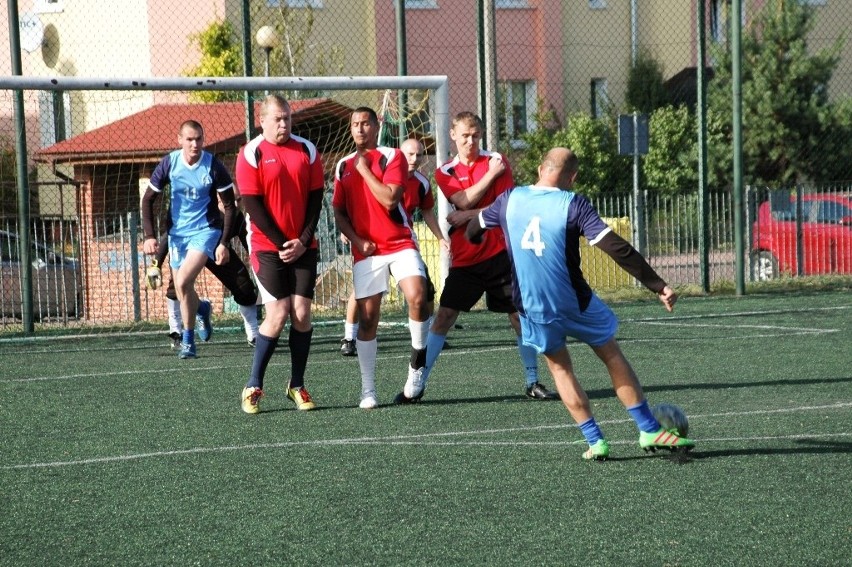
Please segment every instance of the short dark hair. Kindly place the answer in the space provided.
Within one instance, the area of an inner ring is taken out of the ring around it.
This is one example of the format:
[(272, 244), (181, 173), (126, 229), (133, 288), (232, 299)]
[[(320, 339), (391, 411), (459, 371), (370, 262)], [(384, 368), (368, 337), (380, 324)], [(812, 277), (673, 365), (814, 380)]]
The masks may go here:
[(378, 125), (379, 121), (377, 113), (371, 107), (362, 106), (357, 108), (351, 113), (350, 118), (350, 123), (352, 118), (355, 114), (364, 113), (368, 114), (371, 122)]

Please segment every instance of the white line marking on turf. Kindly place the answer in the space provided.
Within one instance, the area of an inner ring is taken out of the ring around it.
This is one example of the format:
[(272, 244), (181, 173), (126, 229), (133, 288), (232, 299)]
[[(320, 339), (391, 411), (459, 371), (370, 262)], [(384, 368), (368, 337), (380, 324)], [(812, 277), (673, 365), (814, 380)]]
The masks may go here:
[[(298, 441), (213, 447), (204, 447), (132, 454), (66, 461), (58, 461), (0, 466), (0, 470), (12, 470), (46, 468), (119, 462), (174, 456), (265, 449), (276, 449), (301, 446), (371, 445), (494, 445), (524, 446), (529, 445), (569, 445), (582, 444), (582, 441), (567, 441), (541, 442), (519, 441), (441, 441), (437, 439), (470, 435), (488, 435), (508, 433), (575, 428), (575, 424), (554, 424), (536, 426), (445, 432), (437, 432), (409, 435)], [(765, 414), (852, 408), (852, 401), (825, 405), (719, 413), (690, 416), (690, 419), (744, 415)], [(701, 438), (698, 443), (717, 442), (746, 442), (751, 441), (843, 437), (852, 435), (849, 431), (848, 432), (824, 433), (728, 438)], [(617, 420), (601, 420), (600, 424), (608, 424), (630, 422), (629, 418)], [(636, 443), (635, 439), (628, 440), (609, 441), (618, 445)]]

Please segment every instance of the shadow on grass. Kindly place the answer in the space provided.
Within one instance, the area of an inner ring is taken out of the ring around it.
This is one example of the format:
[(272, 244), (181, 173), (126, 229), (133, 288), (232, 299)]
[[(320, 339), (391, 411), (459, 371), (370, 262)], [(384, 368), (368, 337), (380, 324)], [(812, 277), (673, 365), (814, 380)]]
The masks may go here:
[[(852, 443), (839, 441), (826, 441), (822, 439), (811, 439), (803, 438), (792, 441), (799, 447), (779, 448), (757, 448), (722, 450), (693, 450), (689, 452), (669, 452), (665, 450), (660, 450), (654, 453), (624, 457), (610, 457), (609, 461), (629, 461), (641, 459), (658, 457), (679, 465), (689, 464), (694, 461), (700, 461), (710, 459), (764, 455), (805, 455), (838, 454), (852, 453)], [(696, 440), (700, 447), (701, 440)]]

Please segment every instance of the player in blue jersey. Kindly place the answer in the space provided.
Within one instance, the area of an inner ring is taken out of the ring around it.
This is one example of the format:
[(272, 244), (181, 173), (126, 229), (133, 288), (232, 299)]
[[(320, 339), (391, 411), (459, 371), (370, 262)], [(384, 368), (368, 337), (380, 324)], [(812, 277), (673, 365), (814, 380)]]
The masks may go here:
[(587, 199), (571, 190), (578, 174), (578, 159), (570, 149), (554, 148), (548, 152), (539, 167), (539, 178), (535, 185), (519, 187), (501, 195), (488, 207), (480, 211), (477, 219), (468, 224), (466, 235), (473, 242), (480, 240), (486, 229), (501, 227), (510, 256), (513, 275), (513, 300), (520, 313), (523, 342), (545, 356), (562, 401), (582, 432), (590, 447), (582, 456), (588, 460), (603, 460), (609, 457), (609, 446), (591, 412), (589, 400), (575, 374), (565, 341), (567, 335), (587, 343), (606, 366), (617, 396), (640, 429), (640, 446), (647, 451), (662, 448), (673, 450), (693, 448), (694, 442), (664, 429), (651, 412), (637, 377), (621, 350), (615, 336), (618, 322), (614, 313), (594, 293), (582, 275), (579, 243), (582, 236), (609, 255), (624, 269), (657, 294), (667, 310), (672, 312), (677, 295), (634, 248), (607, 226)]
[[(233, 181), (225, 166), (211, 154), (203, 150), (203, 128), (197, 121), (189, 120), (181, 124), (178, 137), (179, 149), (171, 152), (164, 157), (154, 171), (142, 200), (142, 214), (144, 235), (143, 252), (156, 257), (160, 249), (154, 226), (154, 204), (169, 185), (169, 212), (167, 220), (170, 264), (184, 325), (178, 357), (182, 359), (196, 358), (195, 327), (200, 301), (195, 288), (196, 279), (209, 258), (219, 265), (227, 264), (229, 257), (227, 243), (231, 237), (231, 229), (235, 214)], [(221, 199), (224, 215), (218, 208)]]

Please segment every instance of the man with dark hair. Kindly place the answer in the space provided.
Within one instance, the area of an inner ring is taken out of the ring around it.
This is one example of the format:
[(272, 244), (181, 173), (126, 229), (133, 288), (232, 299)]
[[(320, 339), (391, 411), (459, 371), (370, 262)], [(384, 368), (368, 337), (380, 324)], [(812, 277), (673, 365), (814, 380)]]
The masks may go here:
[(410, 380), (422, 373), (426, 355), (426, 339), (429, 323), (426, 299), (426, 269), (421, 257), (410, 220), (404, 209), (403, 195), (406, 183), (408, 167), (401, 150), (378, 146), (379, 122), (375, 110), (361, 106), (351, 114), (350, 131), (357, 150), (336, 163), (333, 202), (335, 220), (341, 233), (349, 239), (354, 259), (353, 274), (355, 298), (358, 304), (359, 326), (356, 343), (362, 382), (360, 408), (369, 410), (378, 407), (375, 379), (377, 350), (377, 334), (382, 296), (387, 291), (389, 275), (393, 275), (399, 285), (408, 306), (409, 327), (411, 335), (411, 351), (408, 374)]

